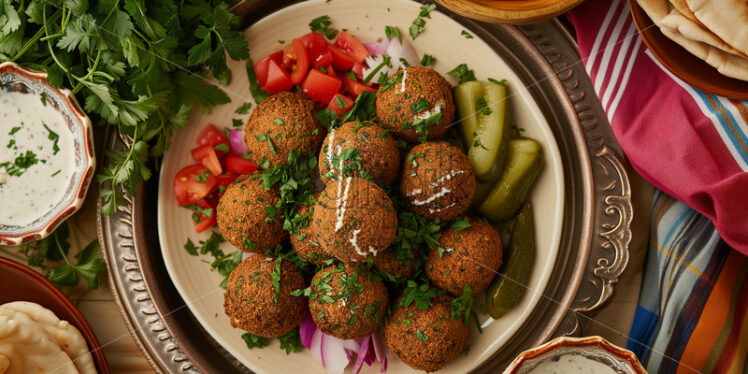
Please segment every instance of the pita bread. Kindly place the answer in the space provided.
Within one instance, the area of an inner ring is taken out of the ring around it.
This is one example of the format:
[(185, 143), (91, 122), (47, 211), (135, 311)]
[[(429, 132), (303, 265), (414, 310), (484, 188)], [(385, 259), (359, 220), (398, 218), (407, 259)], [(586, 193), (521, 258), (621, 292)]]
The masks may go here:
[(694, 22), (705, 28), (701, 22), (697, 19), (695, 15), (688, 6), (685, 0), (669, 0), (670, 4), (679, 12), (685, 16), (685, 17)]
[(748, 1), (742, 0), (686, 0), (688, 6), (693, 12), (698, 19), (703, 24), (728, 44), (744, 54), (748, 54)]
[(688, 39), (707, 44), (729, 53), (746, 57), (740, 52), (733, 48), (707, 29), (703, 28), (680, 13), (677, 9), (673, 8), (660, 22), (659, 26), (667, 27), (678, 32)]
[(24, 374), (47, 373), (51, 372), (77, 374), (77, 369), (68, 355), (54, 342), (50, 340), (38, 324), (34, 322), (24, 313), (13, 313), (11, 319), (4, 315), (0, 317), (0, 357), (5, 356), (8, 362), (5, 374)]
[(62, 321), (51, 311), (37, 304), (28, 302), (12, 302), (0, 306), (0, 317), (5, 316), (11, 318), (14, 316), (24, 315), (41, 329), (41, 333), (47, 337), (51, 342), (55, 344), (71, 359), (77, 372), (84, 374), (93, 373), (97, 372), (86, 341), (77, 329), (66, 321)]
[(669, 38), (682, 46), (691, 53), (698, 57), (717, 69), (723, 75), (741, 80), (748, 81), (748, 59), (728, 53), (705, 43), (699, 42), (685, 37), (676, 30), (671, 29), (667, 27), (661, 27), (662, 33)]

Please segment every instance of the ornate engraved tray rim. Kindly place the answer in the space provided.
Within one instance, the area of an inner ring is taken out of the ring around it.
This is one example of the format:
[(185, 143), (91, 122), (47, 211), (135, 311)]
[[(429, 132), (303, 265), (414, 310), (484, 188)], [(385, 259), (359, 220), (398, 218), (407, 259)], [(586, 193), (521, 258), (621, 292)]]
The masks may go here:
[[(557, 307), (549, 301), (538, 305), (528, 320), (538, 322), (531, 330), (516, 334), (503, 350), (480, 367), (477, 372), (495, 372), (504, 368), (520, 351), (540, 344), (551, 337), (562, 335), (579, 335), (589, 322), (588, 316), (599, 310), (612, 295), (619, 278), (628, 264), (632, 214), (631, 195), (625, 160), (609, 126), (604, 112), (581, 65), (573, 39), (557, 20), (530, 26), (486, 25), (457, 16), (453, 16), (496, 47), (500, 54), (515, 63), (512, 67), (522, 78), (544, 77), (532, 92), (550, 123), (556, 121), (561, 124), (553, 131), (560, 149), (565, 155), (564, 170), (567, 182), (565, 225), (557, 267), (563, 269), (553, 276), (543, 295), (552, 295)], [(111, 217), (98, 216), (98, 231), (111, 280), (111, 286), (125, 321), (139, 348), (157, 372), (250, 372), (210, 338), (193, 317), (169, 280), (161, 257), (155, 230), (145, 230), (153, 224), (157, 180), (141, 185), (135, 196), (125, 195), (127, 204)], [(125, 147), (129, 140), (114, 132), (107, 136), (107, 147)], [(256, 4), (235, 11), (241, 14), (262, 7)], [(530, 64), (521, 65), (518, 53), (533, 60)], [(512, 40), (498, 41), (497, 32)], [(533, 63), (535, 71), (529, 71)]]

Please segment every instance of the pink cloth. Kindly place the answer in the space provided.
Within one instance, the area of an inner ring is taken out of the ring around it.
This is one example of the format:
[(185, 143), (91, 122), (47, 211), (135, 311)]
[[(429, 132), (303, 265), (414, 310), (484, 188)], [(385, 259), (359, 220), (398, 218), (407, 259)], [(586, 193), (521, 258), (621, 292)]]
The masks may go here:
[(728, 99), (698, 90), (669, 73), (646, 48), (636, 30), (627, 4), (619, 0), (595, 0), (587, 1), (566, 15), (576, 30), (581, 56), (607, 114), (617, 139), (634, 168), (650, 183), (710, 218), (723, 238), (729, 245), (743, 253), (748, 255), (748, 102)]

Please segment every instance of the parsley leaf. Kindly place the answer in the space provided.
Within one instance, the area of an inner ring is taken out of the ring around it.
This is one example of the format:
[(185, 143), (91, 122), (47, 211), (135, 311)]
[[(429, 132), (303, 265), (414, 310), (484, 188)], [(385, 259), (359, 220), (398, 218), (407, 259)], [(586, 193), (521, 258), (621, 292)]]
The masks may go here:
[(329, 16), (323, 15), (312, 20), (309, 24), (311, 31), (318, 32), (323, 35), (328, 39), (332, 39), (336, 37), (339, 32), (338, 30), (330, 28), (331, 22)]
[(268, 339), (255, 335), (248, 333), (244, 333), (241, 337), (244, 341), (248, 349), (259, 348), (264, 348), (268, 343)]
[(424, 54), (424, 55), (419, 63), (423, 66), (431, 66), (436, 60), (436, 58), (428, 54)]
[(467, 219), (462, 217), (457, 217), (453, 222), (450, 228), (454, 231), (458, 231), (471, 227), (470, 223)]
[(403, 292), (403, 296), (398, 305), (398, 306), (407, 307), (414, 303), (419, 309), (424, 310), (430, 308), (433, 304), (431, 300), (435, 297), (444, 293), (444, 291), (431, 287), (427, 282), (419, 285), (413, 280), (408, 280), (404, 291)]
[(461, 35), (468, 39), (470, 39), (474, 38), (472, 34), (471, 34), (465, 30), (462, 30), (461, 33)]
[(463, 289), (463, 294), (460, 296), (452, 300), (451, 305), (451, 311), (450, 316), (452, 319), (456, 319), (463, 318), (466, 324), (471, 314), (472, 309), (473, 299), (472, 295), (472, 291), (469, 283), (466, 283)]
[(473, 71), (468, 68), (465, 63), (459, 65), (455, 68), (447, 73), (449, 75), (456, 78), (460, 84), (469, 81), (475, 81), (476, 79)]
[(385, 35), (387, 39), (387, 40), (391, 40), (392, 38), (397, 37), (400, 43), (402, 44), (402, 37), (399, 30), (396, 26), (385, 26)]
[(243, 115), (244, 114), (248, 114), (249, 111), (252, 107), (252, 103), (250, 102), (246, 102), (243, 104), (234, 111), (236, 112), (234, 113)]
[(424, 18), (430, 18), (430, 12), (436, 9), (436, 4), (425, 4), (421, 6), (420, 11), (418, 16), (412, 23), (409, 29), (409, 33), (414, 41), (423, 31), (426, 23)]
[(304, 350), (304, 347), (300, 339), (299, 329), (298, 326), (285, 335), (279, 337), (278, 339), (280, 343), (280, 348), (285, 350), (287, 354), (300, 352)]

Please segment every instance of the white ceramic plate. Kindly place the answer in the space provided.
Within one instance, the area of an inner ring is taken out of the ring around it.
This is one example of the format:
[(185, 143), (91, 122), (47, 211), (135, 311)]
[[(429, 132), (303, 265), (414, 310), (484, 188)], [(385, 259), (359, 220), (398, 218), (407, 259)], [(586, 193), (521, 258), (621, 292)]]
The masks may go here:
[[(511, 71), (491, 47), (477, 37), (468, 40), (461, 33), (465, 27), (440, 12), (433, 11), (425, 29), (413, 44), (419, 56), (427, 53), (436, 57), (437, 61), (433, 67), (443, 75), (461, 63), (467, 63), (480, 81), (489, 78), (506, 79), (513, 95), (509, 103), (512, 117), (516, 124), (526, 129), (525, 135), (542, 143), (545, 167), (530, 197), (534, 207), (537, 249), (536, 259), (528, 284), (530, 290), (517, 307), (499, 320), (493, 321), (486, 316), (481, 317), (484, 326), (482, 336), (471, 326), (469, 354), (461, 356), (441, 371), (449, 373), (465, 373), (477, 367), (505, 345), (512, 336), (520, 332), (524, 322), (538, 301), (553, 269), (562, 228), (563, 194), (563, 173), (559, 152), (551, 131), (537, 105), (516, 74)], [(234, 114), (234, 110), (244, 102), (251, 101), (244, 63), (230, 61), (229, 65), (233, 72), (233, 80), (225, 90), (234, 102), (213, 109), (211, 113), (195, 111), (188, 125), (173, 137), (174, 142), (164, 158), (160, 176), (158, 204), (158, 218), (160, 243), (167, 269), (177, 289), (197, 319), (218, 342), (250, 369), (258, 373), (325, 372), (307, 351), (288, 356), (278, 348), (277, 341), (267, 348), (248, 350), (240, 337), (244, 331), (232, 328), (223, 311), (223, 290), (217, 287), (222, 277), (211, 270), (205, 258), (190, 256), (183, 248), (187, 237), (196, 242), (207, 238), (207, 234), (195, 234), (190, 212), (178, 206), (172, 192), (173, 179), (181, 168), (192, 163), (189, 151), (193, 148), (199, 131), (208, 123), (230, 128), (232, 118), (248, 118)], [(373, 41), (383, 38), (385, 25), (398, 26), (404, 38), (410, 38), (406, 31), (419, 12), (420, 4), (405, 0), (337, 0), (327, 3), (323, 0), (312, 0), (287, 7), (257, 22), (245, 32), (255, 61), (281, 48), (279, 40), (288, 41), (309, 31), (308, 22), (321, 15), (329, 15), (335, 28), (345, 29), (363, 41)], [(413, 370), (393, 357), (387, 373), (405, 373)], [(376, 364), (362, 372), (375, 373), (380, 370)], [(230, 245), (224, 243), (224, 252), (235, 251)]]

